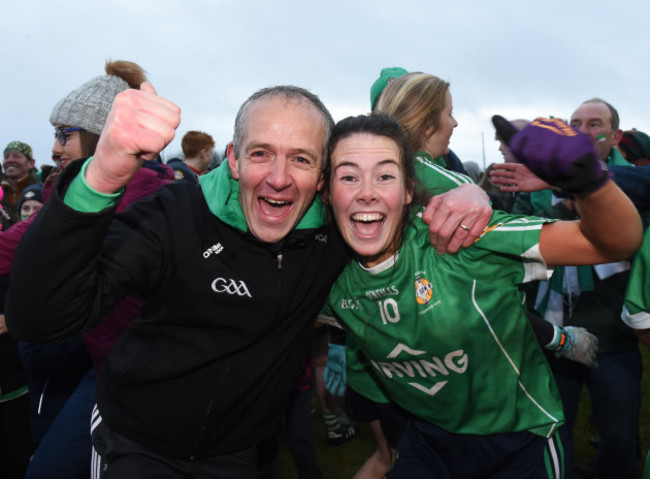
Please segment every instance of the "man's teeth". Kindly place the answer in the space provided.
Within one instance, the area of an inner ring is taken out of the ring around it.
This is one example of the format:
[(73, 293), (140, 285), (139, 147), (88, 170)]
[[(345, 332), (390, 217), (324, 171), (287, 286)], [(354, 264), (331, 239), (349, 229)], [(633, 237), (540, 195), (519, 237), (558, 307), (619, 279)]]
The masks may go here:
[(383, 215), (382, 215), (378, 213), (359, 213), (354, 215), (353, 214), (352, 218), (354, 221), (365, 222), (369, 222), (380, 221), (383, 219)]
[(284, 206), (288, 204), (290, 203), (287, 201), (283, 201), (275, 200), (268, 198), (264, 198), (264, 201), (274, 206)]

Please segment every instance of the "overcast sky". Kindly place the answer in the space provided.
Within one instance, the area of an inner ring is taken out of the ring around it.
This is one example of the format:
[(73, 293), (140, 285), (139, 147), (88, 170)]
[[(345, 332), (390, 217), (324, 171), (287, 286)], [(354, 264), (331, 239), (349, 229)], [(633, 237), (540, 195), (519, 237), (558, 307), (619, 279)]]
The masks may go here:
[(567, 118), (582, 101), (597, 95), (612, 103), (620, 112), (622, 127), (650, 131), (648, 88), (650, 76), (650, 3), (641, 0), (612, 2), (572, 0), (535, 2), (524, 0), (457, 1), (405, 0), (248, 1), (244, 0), (74, 0), (3, 0), (0, 4), (2, 22), (0, 56), (0, 145), (19, 139), (32, 145), (38, 164), (50, 163), (53, 129), (47, 120), (56, 101), (94, 76), (101, 75), (107, 59), (136, 61), (144, 68), (159, 94), (180, 105), (183, 117), (175, 139), (162, 154), (168, 159), (180, 151), (180, 140), (187, 130), (198, 129), (212, 134), (221, 152), (231, 138), (234, 117), (240, 104), (257, 89), (278, 84), (293, 84), (307, 88), (321, 97), (336, 119), (369, 111), (369, 89), (383, 66), (399, 66), (436, 75), (451, 83), (455, 116), (459, 123), (450, 144), (462, 161), (501, 162), (489, 117), (498, 112), (507, 118), (551, 116)]

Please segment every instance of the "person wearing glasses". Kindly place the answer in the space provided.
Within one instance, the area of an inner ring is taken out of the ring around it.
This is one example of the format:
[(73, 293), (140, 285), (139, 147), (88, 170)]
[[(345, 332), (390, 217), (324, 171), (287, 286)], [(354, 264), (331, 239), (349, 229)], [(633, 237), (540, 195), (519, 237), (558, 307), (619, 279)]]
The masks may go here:
[(62, 168), (68, 164), (71, 160), (76, 159), (76, 155), (81, 151), (94, 152), (94, 143), (96, 143), (95, 134), (89, 132), (80, 127), (63, 127), (55, 125), (55, 133), (54, 131), (55, 140), (52, 151), (52, 159), (58, 167)]
[(30, 145), (20, 141), (12, 141), (4, 148), (2, 165), (4, 171), (1, 181), (1, 185), (4, 195), (1, 204), (3, 211), (0, 215), (0, 221), (2, 225), (2, 229), (6, 229), (10, 226), (20, 221), (20, 213), (18, 207), (18, 201), (26, 187), (41, 182), (34, 169), (35, 162)]
[(56, 103), (50, 115), (49, 121), (55, 129), (54, 134), (55, 138), (52, 150), (52, 158), (58, 168), (44, 180), (46, 187), (45, 197), (47, 197), (53, 181), (61, 170), (70, 162), (76, 159), (93, 156), (99, 138), (115, 96), (126, 89), (133, 88), (138, 89), (141, 83), (147, 80), (145, 73), (140, 66), (134, 63), (125, 61), (109, 61), (105, 67), (106, 75), (97, 76), (71, 92)]

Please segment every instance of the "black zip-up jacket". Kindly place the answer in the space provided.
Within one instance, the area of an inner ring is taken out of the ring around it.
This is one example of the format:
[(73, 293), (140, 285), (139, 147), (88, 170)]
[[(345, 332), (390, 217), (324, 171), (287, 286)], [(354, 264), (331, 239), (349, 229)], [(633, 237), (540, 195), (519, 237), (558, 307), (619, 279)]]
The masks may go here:
[(293, 385), (303, 347), (322, 304), (347, 259), (344, 245), (332, 223), (314, 230), (294, 230), (279, 244), (266, 244), (220, 220), (211, 213), (200, 188), (180, 181), (166, 186), (153, 196), (134, 204), (123, 214), (114, 215), (111, 209), (96, 213), (79, 213), (64, 204), (61, 196), (82, 165), (72, 163), (61, 175), (49, 200), (23, 238), (16, 253), (7, 307), (9, 329), (16, 338), (32, 341), (58, 341), (96, 325), (118, 299), (134, 293), (146, 299), (140, 316), (120, 338), (101, 367), (97, 396), (99, 411), (109, 427), (139, 443), (169, 455), (188, 458), (208, 456), (247, 448), (269, 436), (278, 426), (286, 399)]

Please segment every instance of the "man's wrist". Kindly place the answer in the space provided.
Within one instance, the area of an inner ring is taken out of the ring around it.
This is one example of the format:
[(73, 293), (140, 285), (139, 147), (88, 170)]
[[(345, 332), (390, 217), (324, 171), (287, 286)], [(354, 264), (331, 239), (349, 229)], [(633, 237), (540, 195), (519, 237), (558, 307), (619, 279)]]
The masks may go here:
[(114, 205), (119, 201), (122, 191), (116, 193), (110, 194), (100, 192), (91, 187), (86, 180), (85, 176), (86, 170), (92, 159), (92, 157), (85, 162), (77, 176), (71, 182), (66, 192), (64, 199), (64, 203), (76, 211), (87, 213), (95, 213)]

